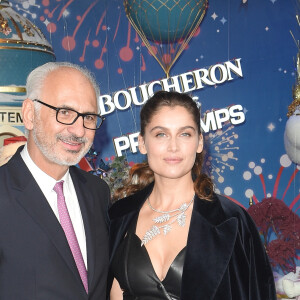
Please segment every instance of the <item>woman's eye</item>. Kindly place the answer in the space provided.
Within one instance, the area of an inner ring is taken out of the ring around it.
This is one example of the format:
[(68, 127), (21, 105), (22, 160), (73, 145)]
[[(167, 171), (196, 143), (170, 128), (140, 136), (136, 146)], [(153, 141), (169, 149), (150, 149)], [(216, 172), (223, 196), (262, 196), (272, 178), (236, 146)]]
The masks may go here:
[(190, 137), (191, 135), (191, 134), (187, 132), (184, 132), (180, 135)]
[(165, 135), (165, 133), (161, 132), (159, 133), (158, 134), (157, 132), (156, 137), (164, 137)]

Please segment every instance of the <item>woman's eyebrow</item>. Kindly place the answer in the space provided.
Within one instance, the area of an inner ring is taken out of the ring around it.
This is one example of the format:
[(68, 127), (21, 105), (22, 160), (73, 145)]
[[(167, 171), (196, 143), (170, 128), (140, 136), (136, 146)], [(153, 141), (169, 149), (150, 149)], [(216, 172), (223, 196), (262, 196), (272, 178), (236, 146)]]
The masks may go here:
[[(161, 130), (170, 130), (166, 127), (160, 126), (156, 126), (154, 127), (149, 131), (151, 132), (158, 129)], [(184, 126), (177, 129), (180, 131), (188, 129), (193, 129), (191, 130), (196, 131), (196, 129), (192, 126)]]

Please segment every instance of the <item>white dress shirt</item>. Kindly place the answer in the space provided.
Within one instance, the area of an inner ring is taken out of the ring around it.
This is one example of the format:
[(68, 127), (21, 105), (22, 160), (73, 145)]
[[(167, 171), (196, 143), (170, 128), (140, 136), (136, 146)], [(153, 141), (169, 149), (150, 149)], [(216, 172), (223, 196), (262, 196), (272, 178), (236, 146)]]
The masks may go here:
[(27, 145), (26, 143), (24, 148), (21, 152), (21, 156), (40, 188), (48, 202), (51, 208), (59, 221), (59, 217), (57, 203), (57, 194), (53, 189), (56, 183), (62, 180), (64, 181), (63, 188), (64, 195), (67, 207), (81, 251), (86, 268), (87, 268), (87, 261), (86, 240), (85, 231), (81, 212), (76, 192), (68, 169), (66, 173), (61, 179), (57, 181), (53, 178), (41, 170), (33, 161), (28, 152)]

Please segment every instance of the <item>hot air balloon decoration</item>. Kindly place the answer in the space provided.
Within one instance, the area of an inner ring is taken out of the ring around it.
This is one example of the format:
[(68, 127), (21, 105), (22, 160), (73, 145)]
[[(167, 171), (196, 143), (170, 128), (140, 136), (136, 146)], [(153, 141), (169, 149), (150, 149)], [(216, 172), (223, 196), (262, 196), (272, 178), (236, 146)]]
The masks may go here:
[(169, 77), (170, 70), (197, 30), (205, 14), (208, 4), (208, 0), (124, 0), (124, 4), (126, 15), (134, 28), (151, 54), (158, 62), (164, 71), (167, 77)]

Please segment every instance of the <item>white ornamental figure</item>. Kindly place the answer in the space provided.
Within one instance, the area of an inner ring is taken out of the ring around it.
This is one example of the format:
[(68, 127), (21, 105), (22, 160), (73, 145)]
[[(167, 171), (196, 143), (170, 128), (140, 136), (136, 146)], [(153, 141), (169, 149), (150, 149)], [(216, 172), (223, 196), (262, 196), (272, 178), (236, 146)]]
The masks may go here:
[[(286, 124), (284, 135), (284, 143), (287, 154), (292, 161), (300, 167), (300, 58), (299, 56), (300, 52), (298, 52), (297, 59), (297, 81), (293, 89), (293, 102), (289, 106), (287, 115), (289, 118)], [(293, 299), (300, 300), (300, 285), (299, 272), (297, 278), (283, 278), (282, 282), (282, 286), (285, 293), (288, 297)]]
[(287, 154), (293, 163), (300, 165), (300, 59), (298, 51), (297, 60), (297, 70), (298, 76), (297, 81), (293, 89), (293, 102), (289, 105), (288, 109), (288, 113), (287, 115), (289, 118), (286, 125), (284, 136), (284, 143)]

